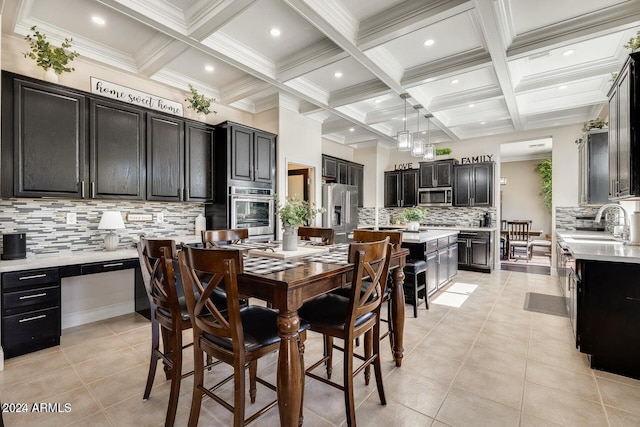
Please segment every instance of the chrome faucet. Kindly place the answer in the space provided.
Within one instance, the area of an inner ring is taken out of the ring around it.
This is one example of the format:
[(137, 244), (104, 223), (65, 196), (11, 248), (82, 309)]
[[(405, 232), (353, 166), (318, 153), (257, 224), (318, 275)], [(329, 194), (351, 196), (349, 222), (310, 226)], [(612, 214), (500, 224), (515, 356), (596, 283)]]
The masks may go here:
[(630, 224), (630, 220), (627, 212), (620, 204), (614, 203), (609, 203), (600, 207), (593, 222), (597, 223), (601, 221), (602, 215), (605, 210), (609, 208), (618, 208), (622, 212), (626, 227), (624, 231), (622, 236), (623, 240), (627, 240), (626, 236), (629, 231)]

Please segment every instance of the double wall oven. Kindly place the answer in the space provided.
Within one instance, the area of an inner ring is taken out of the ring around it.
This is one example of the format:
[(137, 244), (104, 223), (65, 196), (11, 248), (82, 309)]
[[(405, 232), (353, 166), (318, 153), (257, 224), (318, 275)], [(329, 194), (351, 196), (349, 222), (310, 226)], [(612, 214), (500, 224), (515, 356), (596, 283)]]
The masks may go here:
[(231, 186), (229, 189), (229, 210), (230, 228), (245, 228), (249, 230), (250, 239), (255, 240), (270, 240), (274, 238), (275, 223), (274, 212), (274, 200), (273, 191), (269, 188), (259, 188)]

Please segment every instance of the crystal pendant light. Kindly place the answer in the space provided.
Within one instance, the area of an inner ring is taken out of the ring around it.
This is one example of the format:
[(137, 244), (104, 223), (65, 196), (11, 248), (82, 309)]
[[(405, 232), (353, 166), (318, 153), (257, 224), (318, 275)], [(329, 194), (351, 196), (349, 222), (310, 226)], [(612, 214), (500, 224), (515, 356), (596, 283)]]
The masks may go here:
[(410, 132), (406, 130), (406, 122), (407, 118), (406, 111), (407, 99), (411, 96), (406, 93), (399, 96), (405, 101), (404, 110), (404, 130), (397, 133), (397, 147), (398, 151), (410, 151), (412, 147), (412, 136)]
[(430, 161), (435, 159), (435, 148), (434, 144), (431, 143), (430, 138), (430, 118), (434, 116), (430, 115), (424, 115), (427, 119), (427, 143), (424, 148), (424, 155), (423, 160)]
[(411, 151), (411, 155), (415, 157), (423, 157), (425, 152), (425, 142), (420, 133), (420, 109), (423, 106), (419, 104), (414, 106), (417, 112), (417, 137), (413, 141)]

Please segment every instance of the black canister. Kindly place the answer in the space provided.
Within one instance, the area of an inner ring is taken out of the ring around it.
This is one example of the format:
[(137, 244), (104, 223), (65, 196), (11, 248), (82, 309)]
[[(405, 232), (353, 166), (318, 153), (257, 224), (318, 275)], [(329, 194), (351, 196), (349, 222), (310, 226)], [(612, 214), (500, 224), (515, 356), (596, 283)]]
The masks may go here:
[(484, 215), (484, 219), (483, 224), (484, 227), (489, 227), (492, 225), (492, 221), (491, 214), (488, 212), (487, 211)]
[(26, 258), (26, 233), (9, 233), (7, 234), (3, 234), (3, 252), (1, 256), (1, 260), (9, 260), (22, 259)]

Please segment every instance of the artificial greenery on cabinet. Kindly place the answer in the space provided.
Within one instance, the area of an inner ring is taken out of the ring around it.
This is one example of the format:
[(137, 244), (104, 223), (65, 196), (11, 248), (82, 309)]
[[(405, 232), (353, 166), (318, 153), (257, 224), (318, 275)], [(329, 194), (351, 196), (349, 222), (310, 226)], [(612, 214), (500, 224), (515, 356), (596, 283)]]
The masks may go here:
[(58, 75), (64, 72), (70, 72), (76, 70), (68, 64), (80, 54), (75, 51), (70, 51), (72, 39), (65, 38), (60, 47), (53, 47), (47, 40), (47, 36), (39, 31), (35, 25), (30, 29), (33, 33), (25, 36), (25, 40), (29, 41), (30, 51), (23, 53), (24, 57), (34, 59), (37, 65), (47, 71), (51, 69)]

